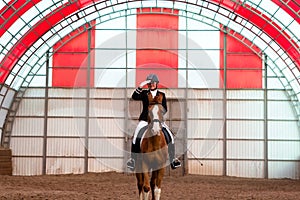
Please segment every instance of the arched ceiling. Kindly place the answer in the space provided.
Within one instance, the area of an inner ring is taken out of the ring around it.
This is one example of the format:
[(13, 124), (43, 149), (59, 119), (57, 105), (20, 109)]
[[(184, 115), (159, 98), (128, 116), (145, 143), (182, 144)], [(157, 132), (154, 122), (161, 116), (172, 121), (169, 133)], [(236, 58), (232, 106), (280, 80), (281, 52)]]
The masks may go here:
[(34, 66), (40, 66), (39, 62), (42, 55), (58, 41), (71, 32), (80, 26), (96, 18), (100, 18), (101, 22), (129, 14), (134, 14), (136, 8), (147, 7), (165, 7), (180, 10), (182, 15), (196, 19), (202, 18), (201, 20), (207, 23), (216, 24), (222, 24), (230, 29), (233, 36), (238, 33), (244, 37), (239, 39), (242, 41), (246, 38), (252, 43), (247, 45), (255, 51), (257, 51), (253, 46), (258, 46), (261, 52), (266, 53), (274, 62), (275, 68), (286, 76), (290, 85), (297, 88), (296, 93), (300, 91), (299, 87), (300, 83), (299, 73), (300, 65), (299, 51), (300, 37), (299, 13), (300, 5), (295, 1), (263, 0), (246, 0), (242, 1), (230, 0), (213, 0), (209, 1), (201, 0), (177, 1), (136, 1), (112, 0), (108, 1), (90, 0), (53, 0), (49, 1), (33, 0), (13, 0), (2, 3), (0, 23), (1, 23), (0, 34), (1, 53), (0, 56), (0, 83), (5, 84), (13, 88), (18, 89), (24, 82), (28, 74), (34, 70)]

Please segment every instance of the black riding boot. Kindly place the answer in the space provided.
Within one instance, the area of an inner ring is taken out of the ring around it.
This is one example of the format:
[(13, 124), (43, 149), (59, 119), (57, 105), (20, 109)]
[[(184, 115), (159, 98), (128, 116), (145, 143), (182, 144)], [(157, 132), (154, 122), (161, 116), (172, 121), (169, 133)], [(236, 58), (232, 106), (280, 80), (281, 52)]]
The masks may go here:
[(138, 151), (137, 146), (137, 145), (132, 143), (131, 150), (131, 157), (127, 162), (127, 168), (131, 170), (132, 171), (136, 170), (135, 169), (135, 164), (137, 156)]
[(172, 169), (175, 169), (182, 166), (181, 165), (180, 159), (179, 161), (176, 157), (175, 159), (175, 146), (171, 141), (168, 145), (168, 151), (169, 155), (170, 163)]
[(170, 135), (169, 134), (168, 130), (164, 127), (163, 126), (163, 130), (162, 128), (167, 144), (168, 144), (168, 149), (170, 164), (172, 169), (175, 169), (181, 166), (181, 162), (176, 158), (175, 157), (175, 144), (172, 143), (172, 140)]

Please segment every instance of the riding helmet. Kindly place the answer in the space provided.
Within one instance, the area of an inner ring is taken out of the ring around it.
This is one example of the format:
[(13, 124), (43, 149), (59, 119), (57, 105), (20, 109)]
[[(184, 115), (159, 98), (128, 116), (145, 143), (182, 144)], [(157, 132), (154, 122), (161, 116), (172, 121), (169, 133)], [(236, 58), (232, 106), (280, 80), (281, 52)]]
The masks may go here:
[(153, 83), (155, 82), (158, 83), (159, 83), (159, 80), (157, 75), (155, 74), (149, 74), (146, 79), (146, 80), (150, 80), (152, 84)]

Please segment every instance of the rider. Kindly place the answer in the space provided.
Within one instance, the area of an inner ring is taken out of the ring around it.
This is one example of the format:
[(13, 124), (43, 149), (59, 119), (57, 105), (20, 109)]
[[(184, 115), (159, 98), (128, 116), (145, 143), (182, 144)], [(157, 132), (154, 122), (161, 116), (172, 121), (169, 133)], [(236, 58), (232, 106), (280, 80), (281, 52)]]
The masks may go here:
[[(139, 148), (137, 140), (137, 136), (141, 129), (145, 129), (148, 124), (148, 116), (149, 96), (151, 100), (156, 96), (162, 95), (162, 102), (160, 102), (165, 109), (165, 112), (167, 112), (167, 103), (166, 99), (165, 94), (157, 89), (159, 81), (157, 74), (149, 74), (146, 79), (146, 80), (141, 83), (138, 88), (134, 91), (132, 95), (132, 99), (142, 101), (143, 107), (142, 112), (139, 117), (139, 122), (136, 128), (133, 139), (132, 143), (131, 152), (131, 158), (127, 162), (127, 166), (132, 172), (135, 168), (136, 153), (139, 153)], [(162, 129), (166, 138), (168, 137), (169, 141), (168, 148), (170, 163), (172, 169), (175, 169), (181, 166), (181, 162), (175, 157), (175, 150), (174, 139), (173, 135), (169, 129), (165, 122), (162, 122)], [(148, 90), (141, 89), (147, 84)]]

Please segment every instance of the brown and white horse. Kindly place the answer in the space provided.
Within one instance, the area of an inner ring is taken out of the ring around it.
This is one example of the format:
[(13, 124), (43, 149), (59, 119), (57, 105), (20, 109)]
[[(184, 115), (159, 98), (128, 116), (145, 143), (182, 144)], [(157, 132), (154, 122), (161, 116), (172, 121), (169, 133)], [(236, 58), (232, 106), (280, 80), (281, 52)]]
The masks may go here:
[(162, 131), (162, 126), (164, 109), (161, 104), (155, 104), (149, 106), (149, 123), (148, 128), (141, 143), (141, 152), (138, 156), (136, 164), (136, 175), (139, 194), (140, 200), (148, 200), (150, 196), (150, 190), (152, 193), (152, 200), (159, 200), (161, 193), (161, 185), (165, 170), (166, 164), (168, 157), (168, 153), (167, 144), (164, 135)]

